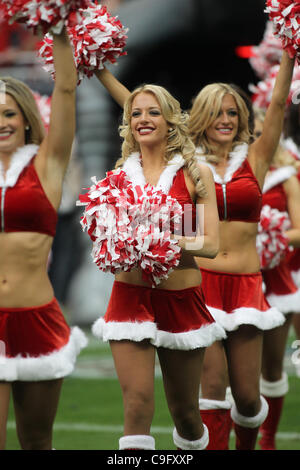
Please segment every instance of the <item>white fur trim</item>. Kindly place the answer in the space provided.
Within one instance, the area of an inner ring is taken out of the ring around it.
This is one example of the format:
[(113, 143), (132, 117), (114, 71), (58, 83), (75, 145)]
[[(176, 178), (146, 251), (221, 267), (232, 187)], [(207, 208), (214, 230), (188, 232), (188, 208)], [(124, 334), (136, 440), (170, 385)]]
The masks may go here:
[(154, 346), (158, 347), (162, 347), (170, 349), (186, 350), (190, 350), (198, 348), (208, 347), (216, 341), (226, 338), (226, 333), (222, 327), (216, 323), (211, 323), (213, 324), (205, 325), (198, 329), (180, 333), (172, 333), (164, 331), (158, 330), (157, 335), (154, 341), (151, 341)]
[(286, 372), (283, 372), (282, 376), (280, 380), (274, 382), (270, 382), (266, 380), (261, 376), (260, 381), (260, 392), (266, 397), (281, 397), (287, 394), (289, 389), (288, 376)]
[(56, 379), (68, 375), (73, 371), (76, 359), (81, 349), (87, 345), (87, 339), (84, 333), (77, 327), (72, 327), (70, 337), (68, 343), (60, 349), (53, 352), (47, 355), (43, 355), (38, 357), (24, 357), (20, 356), (14, 357), (0, 357), (0, 380), (11, 382), (16, 380), (25, 381), (36, 381)]
[(266, 296), (267, 300), (271, 306), (277, 308), (281, 313), (286, 314), (291, 313), (295, 311), (300, 310), (300, 289), (299, 289), (295, 292), (290, 294), (284, 295), (270, 294)]
[(293, 140), (291, 139), (293, 138), (288, 138), (284, 140), (283, 141), (282, 143), (285, 148), (289, 151), (298, 159), (300, 159), (300, 150)]
[(16, 183), (22, 171), (26, 167), (33, 157), (37, 153), (39, 146), (31, 144), (18, 149), (11, 157), (10, 165), (6, 173), (6, 175), (4, 178), (4, 171), (2, 162), (0, 160), (0, 187), (13, 187)]
[(274, 187), (284, 182), (297, 173), (296, 169), (292, 166), (284, 166), (286, 167), (281, 167), (273, 171), (269, 174), (266, 176), (262, 192), (265, 193)]
[(244, 161), (247, 157), (249, 148), (248, 144), (244, 143), (235, 147), (235, 149), (229, 154), (229, 158), (228, 163), (225, 174), (223, 179), (217, 172), (214, 165), (210, 163), (206, 162), (205, 156), (200, 146), (196, 148), (196, 156), (199, 162), (207, 164), (211, 169), (214, 177), (214, 181), (219, 184), (226, 183), (231, 181), (233, 175), (240, 167)]
[(264, 397), (262, 396), (260, 397), (261, 401), (261, 408), (258, 414), (252, 417), (250, 417), (244, 416), (239, 413), (235, 404), (234, 402), (231, 409), (231, 417), (234, 422), (235, 423), (240, 426), (247, 428), (256, 428), (260, 426), (265, 420), (268, 414), (268, 404)]
[(204, 430), (203, 435), (197, 440), (191, 441), (180, 437), (176, 429), (177, 428), (174, 428), (173, 433), (173, 441), (176, 446), (177, 447), (182, 450), (203, 450), (208, 446), (209, 442), (209, 434), (207, 426), (203, 423)]
[(150, 450), (155, 450), (155, 440), (152, 436), (146, 435), (126, 435), (128, 436), (124, 436), (119, 439), (119, 450), (133, 449)]
[[(161, 174), (158, 182), (155, 188), (157, 189), (161, 189), (163, 192), (168, 193), (172, 184), (174, 177), (176, 173), (185, 163), (185, 162), (181, 154), (175, 154), (172, 160), (169, 161), (167, 166), (166, 166)], [(145, 186), (147, 184), (144, 175), (140, 159), (140, 154), (136, 152), (130, 155), (125, 161), (122, 169), (124, 170), (128, 177), (131, 182), (135, 185)]]
[(92, 326), (92, 333), (98, 338), (105, 342), (112, 340), (124, 340), (141, 341), (145, 339), (154, 339), (156, 335), (156, 327), (155, 323), (147, 321), (148, 322), (107, 322), (102, 318), (97, 319)]
[(231, 402), (227, 400), (213, 400), (204, 398), (200, 398), (199, 401), (199, 409), (202, 410), (217, 410), (215, 409), (229, 410), (231, 407)]
[(268, 330), (282, 325), (285, 321), (285, 317), (280, 311), (273, 307), (265, 311), (261, 311), (254, 308), (249, 308), (245, 307), (239, 308), (230, 313), (224, 311), (207, 305), (207, 307), (214, 319), (227, 331), (233, 331), (243, 324), (253, 325), (262, 330)]
[(158, 330), (156, 324), (151, 322), (107, 322), (102, 318), (96, 320), (92, 327), (92, 333), (98, 338), (104, 341), (115, 340), (122, 340), (141, 341), (148, 338), (155, 347), (162, 347), (170, 349), (183, 350), (190, 350), (203, 347), (207, 347), (217, 340), (225, 339), (226, 335), (224, 329), (216, 323), (206, 325), (198, 329), (180, 333), (174, 333)]

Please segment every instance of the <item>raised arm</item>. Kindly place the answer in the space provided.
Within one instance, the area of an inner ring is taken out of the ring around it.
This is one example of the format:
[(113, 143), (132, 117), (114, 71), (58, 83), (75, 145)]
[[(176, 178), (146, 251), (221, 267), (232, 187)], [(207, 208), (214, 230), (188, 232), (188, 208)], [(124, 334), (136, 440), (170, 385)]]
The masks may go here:
[(124, 104), (130, 94), (130, 91), (116, 79), (116, 78), (108, 69), (104, 68), (104, 69), (96, 71), (95, 74), (98, 79), (107, 90), (108, 92), (121, 108), (124, 108)]
[(294, 63), (294, 59), (289, 58), (288, 54), (284, 51), (283, 52), (279, 72), (278, 72), (275, 83), (270, 104), (267, 110), (263, 125), (262, 135), (250, 146), (249, 153), (249, 160), (255, 169), (256, 175), (262, 184), (278, 145), (282, 131), (285, 111), (293, 74)]
[(49, 173), (56, 172), (57, 176), (64, 175), (70, 156), (75, 134), (76, 106), (77, 71), (74, 62), (73, 55), (67, 32), (66, 33), (65, 27), (60, 35), (53, 35), (53, 55), (55, 70), (55, 83), (51, 101), (51, 111), (49, 131), (48, 135), (42, 145), (39, 154), (42, 161), (41, 166), (44, 159), (45, 170)]

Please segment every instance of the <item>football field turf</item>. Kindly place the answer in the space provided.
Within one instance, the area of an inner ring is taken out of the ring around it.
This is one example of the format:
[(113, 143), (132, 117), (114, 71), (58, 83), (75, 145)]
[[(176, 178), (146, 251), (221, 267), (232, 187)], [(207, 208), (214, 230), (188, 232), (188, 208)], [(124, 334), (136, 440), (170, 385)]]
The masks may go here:
[[(89, 345), (79, 356), (74, 373), (64, 381), (59, 407), (55, 422), (53, 445), (58, 450), (103, 450), (118, 449), (118, 440), (122, 434), (123, 413), (121, 392), (114, 368), (109, 346), (94, 339), (87, 330), (89, 337)], [(290, 361), (293, 351), (288, 345), (286, 353), (286, 364), (285, 368), (289, 375), (289, 382), (290, 390), (286, 397), (277, 439), (277, 450), (300, 450), (300, 379), (295, 374), (295, 368)], [(159, 366), (157, 363), (155, 385), (155, 414), (152, 427), (152, 435), (156, 438), (156, 450), (175, 450), (172, 438), (173, 424), (169, 414), (164, 394)], [(11, 403), (9, 417), (7, 437), (7, 450), (16, 450), (20, 448), (17, 440), (14, 420), (13, 407)], [(234, 449), (234, 437), (232, 435), (229, 448)]]

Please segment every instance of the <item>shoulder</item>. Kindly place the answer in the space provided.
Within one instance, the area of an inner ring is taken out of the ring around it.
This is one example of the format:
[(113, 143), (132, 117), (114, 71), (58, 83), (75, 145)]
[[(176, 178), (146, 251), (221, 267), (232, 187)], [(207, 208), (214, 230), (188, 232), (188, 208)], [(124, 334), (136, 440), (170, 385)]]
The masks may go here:
[(284, 181), (283, 185), (284, 189), (287, 194), (300, 194), (300, 184), (298, 179), (296, 175), (293, 175)]
[(203, 179), (207, 179), (213, 181), (213, 174), (212, 170), (208, 164), (204, 162), (198, 162), (197, 165), (198, 169), (199, 168), (201, 176)]

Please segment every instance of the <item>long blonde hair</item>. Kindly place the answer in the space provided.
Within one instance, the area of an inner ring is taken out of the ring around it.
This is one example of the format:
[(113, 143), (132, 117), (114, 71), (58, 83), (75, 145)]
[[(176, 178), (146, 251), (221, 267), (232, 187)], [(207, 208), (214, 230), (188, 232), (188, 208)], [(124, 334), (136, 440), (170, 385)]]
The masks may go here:
[(206, 86), (200, 91), (193, 101), (192, 107), (190, 111), (189, 129), (190, 135), (196, 147), (201, 146), (203, 152), (206, 157), (207, 161), (217, 162), (216, 149), (208, 140), (206, 134), (207, 129), (217, 117), (221, 109), (223, 97), (227, 94), (232, 95), (235, 100), (238, 110), (238, 115), (239, 121), (237, 134), (234, 138), (232, 151), (238, 145), (250, 142), (250, 134), (248, 121), (249, 119), (249, 112), (245, 102), (236, 90), (228, 84), (224, 83), (214, 83)]
[(15, 100), (23, 115), (25, 121), (28, 125), (30, 129), (25, 130), (25, 144), (35, 144), (40, 145), (45, 136), (45, 130), (39, 110), (32, 92), (28, 86), (22, 82), (12, 77), (0, 77), (1, 91), (11, 96)]
[(159, 103), (163, 116), (167, 123), (170, 129), (167, 136), (167, 142), (165, 154), (166, 163), (170, 161), (176, 153), (180, 153), (185, 161), (185, 166), (188, 170), (195, 185), (197, 194), (203, 198), (206, 194), (206, 190), (201, 177), (201, 172), (195, 158), (195, 147), (189, 135), (188, 126), (189, 115), (181, 110), (179, 102), (164, 88), (160, 86), (151, 84), (148, 84), (137, 87), (131, 94), (125, 103), (122, 124), (119, 128), (120, 135), (123, 139), (122, 148), (122, 156), (116, 163), (116, 168), (122, 166), (126, 159), (134, 152), (140, 152), (140, 147), (138, 143), (134, 138), (132, 134), (130, 125), (131, 119), (132, 104), (135, 97), (141, 92), (152, 93)]

